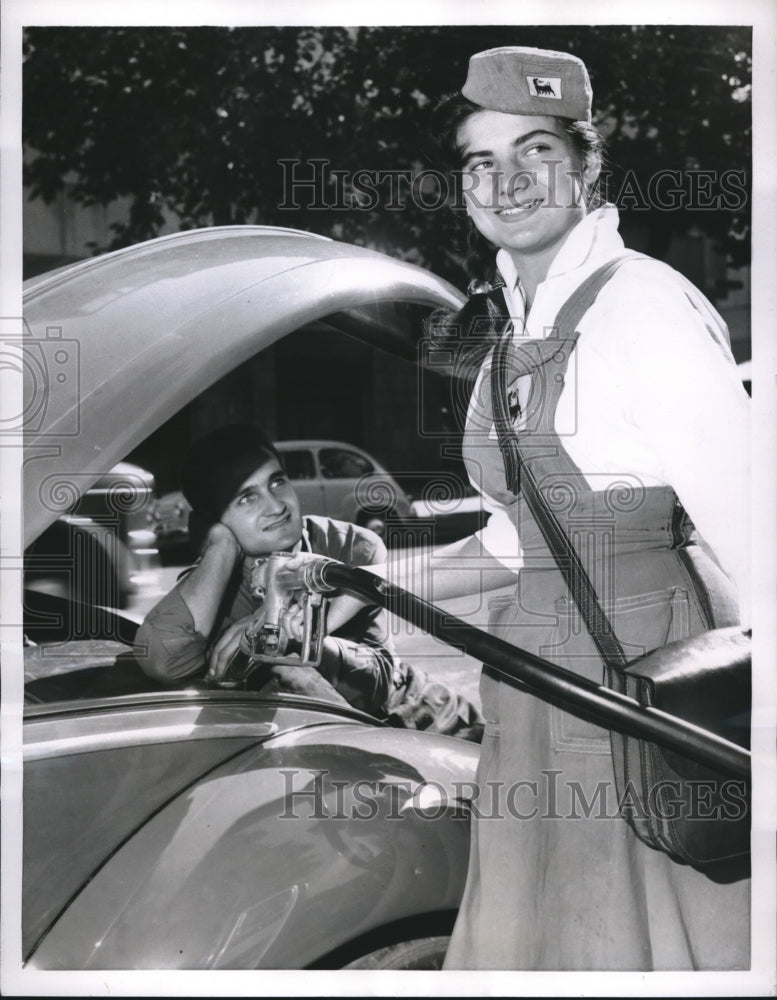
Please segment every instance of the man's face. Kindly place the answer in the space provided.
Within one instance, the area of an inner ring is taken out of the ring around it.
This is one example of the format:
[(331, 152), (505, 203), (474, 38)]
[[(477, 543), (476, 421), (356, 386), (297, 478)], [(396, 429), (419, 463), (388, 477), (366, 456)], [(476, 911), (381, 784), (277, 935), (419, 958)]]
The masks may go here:
[(299, 500), (278, 461), (273, 458), (262, 465), (243, 482), (220, 519), (234, 534), (246, 555), (256, 557), (290, 549), (301, 539), (302, 524)]

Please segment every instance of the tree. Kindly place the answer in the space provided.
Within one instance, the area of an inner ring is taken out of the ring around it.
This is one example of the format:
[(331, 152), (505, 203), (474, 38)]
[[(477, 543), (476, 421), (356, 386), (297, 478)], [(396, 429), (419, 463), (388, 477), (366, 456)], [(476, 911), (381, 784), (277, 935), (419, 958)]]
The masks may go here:
[[(462, 284), (462, 214), (443, 207), (443, 187), (428, 170), (428, 112), (439, 95), (462, 84), (470, 54), (495, 45), (527, 44), (576, 52), (589, 65), (599, 117), (610, 137), (609, 195), (631, 216), (644, 218), (651, 227), (651, 249), (659, 255), (669, 236), (696, 226), (716, 240), (736, 265), (748, 260), (750, 148), (750, 32), (747, 28), (679, 26), (525, 27), (460, 27), (154, 28), (29, 28), (24, 49), (24, 140), (34, 154), (27, 157), (25, 179), (35, 197), (51, 200), (68, 183), (70, 196), (86, 205), (130, 197), (128, 218), (115, 226), (111, 249), (156, 235), (171, 212), (183, 228), (247, 222), (292, 226), (375, 247), (426, 266)], [(645, 212), (646, 203), (663, 200), (664, 210)]]

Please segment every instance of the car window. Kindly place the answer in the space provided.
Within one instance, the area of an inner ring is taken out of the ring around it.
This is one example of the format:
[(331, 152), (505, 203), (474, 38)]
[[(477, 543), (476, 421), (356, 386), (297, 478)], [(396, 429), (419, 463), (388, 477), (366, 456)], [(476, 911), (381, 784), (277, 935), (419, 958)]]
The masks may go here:
[(351, 451), (337, 448), (328, 448), (320, 450), (319, 457), (322, 476), (327, 479), (359, 478), (364, 475), (374, 472), (374, 467), (371, 462), (359, 454)]
[(315, 478), (315, 469), (313, 456), (312, 452), (305, 450), (297, 450), (293, 451), (282, 451), (281, 455), (289, 480), (310, 480)]

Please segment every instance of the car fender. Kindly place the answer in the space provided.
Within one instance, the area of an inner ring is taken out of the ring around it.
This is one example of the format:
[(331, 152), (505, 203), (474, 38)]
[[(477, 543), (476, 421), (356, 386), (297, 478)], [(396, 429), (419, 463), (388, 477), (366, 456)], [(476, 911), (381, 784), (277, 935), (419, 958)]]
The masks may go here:
[(472, 793), (478, 748), (460, 740), (343, 722), (286, 733), (232, 759), (183, 792), (153, 816), (96, 873), (45, 936), (28, 964), (36, 968), (118, 969), (123, 968), (300, 968), (368, 932), (406, 917), (456, 910), (463, 889), (468, 853), (468, 816), (461, 800)]

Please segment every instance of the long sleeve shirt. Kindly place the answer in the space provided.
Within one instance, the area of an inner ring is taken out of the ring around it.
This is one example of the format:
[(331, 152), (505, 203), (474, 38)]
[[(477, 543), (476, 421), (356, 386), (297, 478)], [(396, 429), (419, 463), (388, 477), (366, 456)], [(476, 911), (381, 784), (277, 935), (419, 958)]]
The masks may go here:
[[(738, 588), (743, 621), (747, 619), (749, 570), (749, 401), (731, 354), (726, 324), (698, 289), (666, 264), (648, 258), (623, 264), (579, 324), (580, 334), (556, 412), (556, 428), (571, 458), (595, 490), (603, 490), (627, 474), (646, 486), (671, 485), (703, 538)], [(527, 312), (519, 277), (509, 255), (500, 250), (496, 261), (505, 282), (505, 298), (513, 323), (513, 338), (546, 338), (563, 303), (582, 281), (602, 264), (625, 252), (616, 208), (608, 204), (588, 215), (568, 236)], [(485, 549), (516, 573), (521, 565), (520, 541), (505, 510), (498, 510), (481, 536)], [(519, 400), (524, 404), (529, 385), (529, 376), (519, 380)]]
[[(147, 615), (136, 636), (135, 655), (145, 670), (158, 679), (174, 683), (186, 678), (205, 675), (209, 650), (230, 624), (256, 612), (261, 602), (250, 593), (251, 560), (246, 560), (236, 569), (224, 593), (214, 627), (207, 637), (196, 630), (191, 612), (176, 586)], [(388, 616), (381, 607), (364, 607), (341, 628), (327, 638), (319, 671), (350, 704), (374, 714), (381, 714), (389, 695), (396, 660), (388, 630)], [(386, 549), (377, 535), (361, 527), (322, 517), (309, 516), (305, 518), (301, 549), (355, 566), (378, 564), (386, 561)]]

